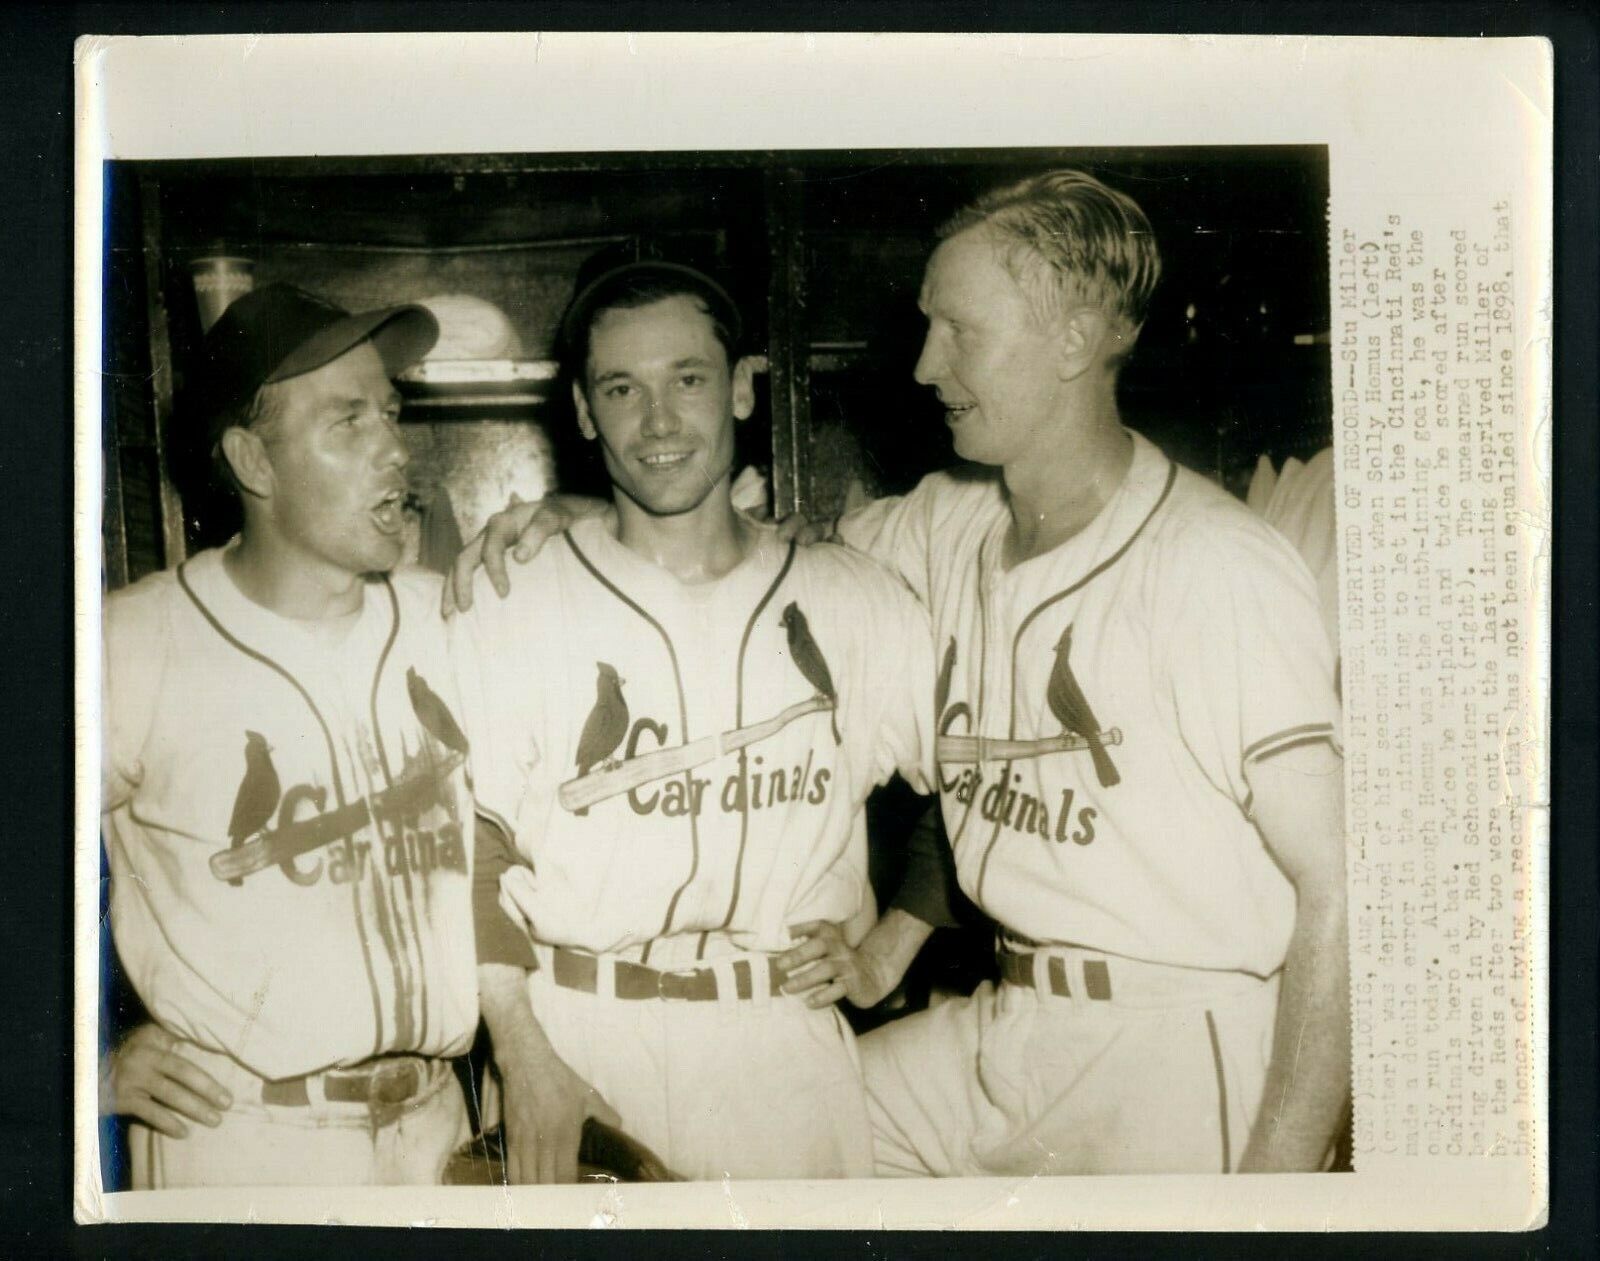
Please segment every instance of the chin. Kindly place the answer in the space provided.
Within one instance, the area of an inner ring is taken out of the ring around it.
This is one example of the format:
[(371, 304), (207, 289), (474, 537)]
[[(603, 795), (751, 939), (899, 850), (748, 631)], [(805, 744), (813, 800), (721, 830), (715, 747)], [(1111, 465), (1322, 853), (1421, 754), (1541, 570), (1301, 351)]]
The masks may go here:
[(676, 488), (659, 488), (648, 494), (638, 487), (626, 487), (626, 493), (639, 507), (652, 516), (669, 517), (685, 514), (698, 508), (709, 495), (711, 489), (701, 480), (698, 485), (691, 484)]
[(636, 501), (649, 515), (657, 517), (673, 517), (691, 512), (703, 502), (703, 498), (657, 498), (653, 500), (640, 497)]
[(404, 552), (404, 541), (396, 538), (393, 542), (367, 548), (356, 561), (362, 574), (379, 574), (391, 572), (399, 564)]
[(957, 427), (952, 427), (952, 441), (954, 452), (962, 459), (970, 462), (988, 465), (1000, 463), (995, 454), (981, 439), (979, 434)]

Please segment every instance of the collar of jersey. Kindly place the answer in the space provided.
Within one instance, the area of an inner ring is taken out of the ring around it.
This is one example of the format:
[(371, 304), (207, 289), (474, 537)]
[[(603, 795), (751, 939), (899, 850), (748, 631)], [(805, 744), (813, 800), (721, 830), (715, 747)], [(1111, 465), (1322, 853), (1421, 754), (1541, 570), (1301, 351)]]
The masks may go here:
[(1011, 523), (1009, 510), (998, 515), (979, 552), (983, 578), (987, 587), (1016, 586), (1031, 590), (1034, 575), (1043, 575), (1052, 588), (1068, 585), (1123, 546), (1144, 524), (1165, 489), (1171, 462), (1152, 442), (1136, 432), (1127, 430), (1134, 444), (1133, 458), (1120, 485), (1100, 512), (1078, 534), (1045, 554), (1033, 557), (1005, 570), (1001, 563), (1005, 538)]
[(785, 558), (788, 547), (777, 539), (775, 527), (748, 517), (744, 518), (757, 529), (755, 543), (737, 565), (722, 576), (703, 583), (685, 584), (669, 571), (624, 546), (598, 519), (581, 519), (568, 530), (574, 543), (608, 578), (630, 593), (701, 605), (725, 597), (738, 599), (748, 587), (757, 595), (765, 590)]
[[(223, 546), (201, 552), (186, 562), (185, 573), (196, 594), (228, 629), (257, 648), (271, 654), (288, 641), (314, 652), (327, 650), (329, 642), (317, 635), (314, 628), (301, 620), (283, 616), (249, 598), (238, 587), (224, 565), (224, 555), (240, 543), (236, 536)], [(354, 644), (372, 621), (375, 608), (373, 581), (363, 582), (361, 611), (337, 646), (341, 648)]]

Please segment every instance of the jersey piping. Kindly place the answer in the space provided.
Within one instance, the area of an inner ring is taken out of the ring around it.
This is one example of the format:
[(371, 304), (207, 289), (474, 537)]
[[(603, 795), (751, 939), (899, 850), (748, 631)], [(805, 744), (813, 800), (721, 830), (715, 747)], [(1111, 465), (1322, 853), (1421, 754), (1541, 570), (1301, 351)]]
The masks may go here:
[[(296, 691), (313, 715), (324, 737), (336, 798), (341, 808), (348, 804), (339, 768), (337, 752), (328, 726), (317, 705), (301, 683), (284, 667), (263, 653), (249, 646), (228, 631), (200, 598), (188, 581), (186, 561), (175, 572), (182, 590), (212, 629), (231, 647), (279, 675)], [(360, 882), (351, 880), (352, 908), (372, 1000), (375, 1033), (373, 1055), (377, 1054), (383, 1043), (383, 1024), (381, 1003), (360, 903)], [(396, 629), (398, 625), (398, 604), (393, 608)], [(390, 587), (386, 576), (383, 584)], [(384, 917), (380, 915), (380, 928)]]
[[(749, 640), (758, 619), (789, 573), (796, 551), (796, 544), (791, 540), (782, 567), (748, 618), (741, 640), (737, 661), (735, 727), (743, 727), (744, 667)], [(732, 921), (740, 891), (743, 864), (749, 828), (749, 811), (741, 811), (739, 843), (734, 869), (733, 884), (728, 910), (719, 928), (725, 930)], [(747, 780), (748, 747), (741, 747), (738, 753), (738, 772), (742, 784)], [(708, 935), (702, 932), (698, 958), (702, 957)]]
[[(386, 788), (394, 787), (394, 779), (384, 743), (377, 708), (378, 694), (383, 674), (399, 632), (400, 616), (397, 596), (386, 578), (384, 585), (390, 601), (391, 613), (391, 627), (375, 668), (369, 696), (369, 709), (375, 745)], [(409, 864), (402, 864), (401, 869), (412, 933), (417, 953), (417, 969), (407, 987), (414, 989), (416, 984), (414, 978), (418, 973), (423, 978), (418, 996), (421, 1018), (414, 1038), (401, 1040), (413, 1046), (419, 1046), (425, 1043), (429, 1008), (427, 985), (427, 971), (423, 940), (416, 909), (416, 897)], [(404, 1023), (410, 1033), (409, 1004), (403, 1010), (408, 1014)], [(397, 821), (394, 825), (403, 842), (403, 826)], [(381, 836), (383, 823), (375, 817), (374, 823)], [(411, 972), (411, 962), (408, 955), (405, 959), (406, 971)]]
[[(574, 556), (597, 582), (656, 631), (665, 645), (672, 668), (680, 716), (680, 746), (689, 743), (687, 708), (681, 672), (671, 637), (655, 618), (602, 574), (581, 549), (569, 530), (563, 536)], [(692, 883), (698, 871), (700, 846), (697, 822), (691, 814), (688, 820), (690, 828), (692, 849), (691, 862), (688, 874), (672, 895), (658, 936), (666, 936), (682, 895)], [(651, 943), (647, 943), (641, 955), (641, 963), (648, 963)], [(692, 772), (684, 772), (685, 789), (691, 792)]]
[[(1018, 682), (1018, 663), (1021, 638), (1033, 622), (1047, 609), (1086, 586), (1121, 560), (1168, 499), (1177, 477), (1177, 465), (1169, 459), (1165, 483), (1155, 503), (1124, 542), (1109, 556), (1072, 584), (1041, 601), (1021, 621), (1013, 637), (1010, 668), (1008, 738), (1016, 739), (1016, 697)], [(980, 904), (988, 863), (1003, 831), (1003, 822), (997, 818), (993, 834), (981, 860), (973, 899)], [(1009, 782), (1014, 761), (1008, 758), (1000, 778), (1002, 785)]]

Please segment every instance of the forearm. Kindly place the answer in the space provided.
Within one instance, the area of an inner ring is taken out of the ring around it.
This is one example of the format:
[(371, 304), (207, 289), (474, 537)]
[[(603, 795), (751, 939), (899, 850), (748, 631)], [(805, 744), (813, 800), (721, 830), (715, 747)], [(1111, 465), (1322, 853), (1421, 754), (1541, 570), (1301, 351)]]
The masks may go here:
[(493, 1041), (494, 1056), (503, 1088), (502, 1117), (505, 1133), (508, 1177), (514, 1182), (571, 1182), (575, 1176), (581, 1129), (586, 1114), (594, 1113), (615, 1124), (615, 1116), (556, 1054), (533, 1012), (527, 989), (526, 970), (512, 965), (485, 962), (479, 966), (480, 1004)]
[(1348, 1095), (1350, 1075), (1348, 961), (1345, 901), (1341, 885), (1314, 899), (1302, 898), (1282, 977), (1272, 1048), (1260, 1110), (1239, 1167), (1241, 1172), (1320, 1171), (1341, 1120)]
[(933, 931), (933, 926), (899, 907), (891, 907), (876, 923), (858, 947), (858, 952), (868, 973), (876, 979), (877, 1000), (881, 999), (895, 989)]
[(538, 1071), (557, 1058), (555, 1052), (533, 1012), (527, 989), (527, 970), (513, 965), (487, 962), (478, 965), (480, 1007), (492, 1041), (494, 1058), (502, 1073), (524, 1074)]

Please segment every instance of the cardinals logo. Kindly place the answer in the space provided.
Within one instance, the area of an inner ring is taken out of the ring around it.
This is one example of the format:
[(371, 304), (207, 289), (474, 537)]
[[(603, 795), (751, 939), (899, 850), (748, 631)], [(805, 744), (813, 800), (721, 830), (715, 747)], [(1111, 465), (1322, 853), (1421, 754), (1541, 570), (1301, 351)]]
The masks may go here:
[(1080, 737), (1087, 743), (1101, 787), (1112, 787), (1120, 783), (1120, 775), (1107, 752), (1099, 724), (1073, 672), (1069, 659), (1071, 647), (1072, 627), (1069, 623), (1055, 647), (1055, 661), (1047, 687), (1047, 704), (1066, 734)]
[(597, 767), (603, 771), (612, 769), (618, 764), (615, 755), (628, 732), (630, 713), (622, 690), (625, 682), (612, 665), (597, 661), (596, 698), (582, 728), (576, 758), (577, 772), (580, 777), (588, 774)]
[[(376, 824), (384, 834), (382, 858), (392, 876), (404, 868), (426, 874), (436, 868), (465, 872), (466, 865), (462, 834), (449, 785), (451, 776), (466, 763), (468, 740), (446, 703), (413, 667), (406, 671), (407, 694), (416, 720), (431, 739), (413, 755), (402, 738), (403, 763), (394, 781), (370, 793), (330, 805), (328, 787), (315, 783), (283, 784), (273, 758), (273, 750), (263, 734), (245, 731), (244, 768), (228, 824), (229, 847), (210, 856), (212, 875), (238, 888), (247, 876), (276, 864), (295, 885), (310, 887), (328, 875), (336, 884), (363, 878), (374, 843), (357, 839)], [(420, 820), (435, 811), (444, 811), (449, 819), (430, 828)], [(321, 856), (302, 866), (295, 860), (331, 846), (328, 863)]]
[[(228, 829), (231, 846), (236, 849), (267, 828), (280, 804), (281, 784), (271, 756), (271, 750), (263, 736), (253, 731), (247, 731), (244, 755), (246, 769), (236, 794)], [(233, 878), (228, 882), (235, 887), (242, 886), (242, 878)]]
[(937, 759), (941, 764), (964, 765), (970, 768), (955, 780), (941, 773), (941, 791), (954, 792), (963, 800), (972, 794), (983, 778), (976, 764), (987, 762), (1016, 762), (1064, 753), (1089, 751), (1100, 787), (1114, 787), (1122, 780), (1107, 750), (1123, 742), (1119, 728), (1102, 729), (1071, 665), (1072, 628), (1069, 624), (1054, 647), (1053, 665), (1046, 687), (1046, 703), (1062, 731), (1033, 738), (982, 737), (972, 733), (976, 722), (971, 707), (964, 702), (949, 704), (957, 656), (956, 640), (949, 639), (935, 687), (938, 718)]
[(418, 721), (431, 736), (450, 751), (465, 757), (469, 750), (468, 741), (447, 705), (432, 689), (424, 678), (413, 668), (408, 668), (406, 674), (408, 695)]
[(785, 629), (790, 656), (806, 680), (828, 702), (833, 737), (837, 746), (841, 741), (837, 720), (838, 697), (828, 665), (810, 630), (808, 621), (796, 602), (790, 602), (783, 610), (780, 620)]
[[(623, 690), (625, 683), (613, 665), (597, 661), (596, 697), (581, 731), (575, 760), (577, 776), (580, 780), (594, 772), (606, 773), (621, 765), (616, 755), (629, 731), (630, 712)], [(588, 811), (586, 805), (573, 811), (584, 816)]]

